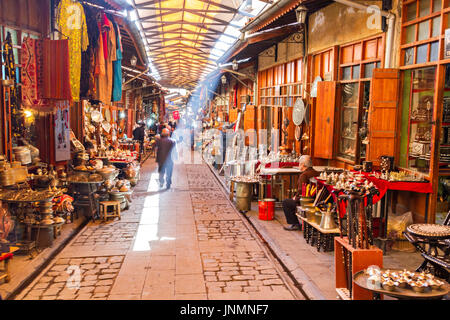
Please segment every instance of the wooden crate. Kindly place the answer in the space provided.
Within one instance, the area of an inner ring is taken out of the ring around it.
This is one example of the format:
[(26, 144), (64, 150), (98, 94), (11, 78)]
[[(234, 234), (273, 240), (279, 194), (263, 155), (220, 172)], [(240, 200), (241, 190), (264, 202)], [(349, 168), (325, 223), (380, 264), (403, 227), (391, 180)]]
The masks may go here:
[[(383, 267), (383, 252), (378, 248), (373, 246), (371, 249), (354, 249), (349, 243), (347, 237), (339, 238), (341, 237), (334, 237), (335, 255), (335, 287), (337, 292), (341, 298), (346, 299), (350, 296), (348, 292), (346, 280), (346, 272), (343, 259), (342, 250), (347, 250), (347, 253), (351, 253), (352, 269), (352, 276), (359, 271), (363, 270), (372, 265)], [(355, 284), (352, 278), (352, 291), (351, 300), (372, 300), (372, 292), (355, 285)]]

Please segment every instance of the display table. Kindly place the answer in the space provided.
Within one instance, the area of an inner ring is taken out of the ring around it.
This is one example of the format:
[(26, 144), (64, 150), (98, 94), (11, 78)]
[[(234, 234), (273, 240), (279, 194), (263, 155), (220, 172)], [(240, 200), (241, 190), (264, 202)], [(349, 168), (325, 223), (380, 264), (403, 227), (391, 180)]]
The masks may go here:
[(413, 224), (408, 227), (404, 234), (408, 241), (420, 252), (424, 259), (423, 263), (418, 267), (416, 271), (426, 271), (430, 265), (436, 275), (448, 279), (450, 272), (450, 226), (446, 225), (432, 224)]
[[(274, 180), (277, 175), (281, 176), (285, 175), (289, 176), (289, 181), (288, 198), (292, 198), (298, 190), (295, 188), (293, 188), (294, 182), (294, 178), (296, 175), (300, 175), (301, 173), (300, 169), (296, 167), (294, 168), (283, 168), (277, 167), (279, 168), (261, 168), (260, 172), (260, 176), (270, 176), (270, 180), (271, 190), (273, 190), (273, 188)], [(280, 202), (284, 200), (284, 186), (281, 193)]]
[[(388, 213), (388, 209), (391, 199), (391, 191), (407, 191), (427, 194), (426, 201), (425, 221), (428, 217), (428, 209), (429, 197), (432, 192), (432, 185), (428, 182), (413, 182), (391, 181), (386, 180), (375, 177), (373, 173), (357, 172), (364, 175), (368, 181), (373, 183), (379, 192), (379, 195), (374, 195), (372, 203), (374, 204), (380, 201), (381, 208), (380, 227), (380, 233), (377, 239), (383, 243), (383, 252), (385, 252), (385, 243), (387, 239)], [(335, 202), (338, 203), (337, 198), (342, 192), (337, 193), (333, 192), (335, 189), (333, 185), (328, 184), (323, 180), (317, 177), (314, 179), (317, 183), (318, 187), (326, 187), (331, 194)], [(340, 205), (341, 219), (346, 211), (346, 206), (341, 202)]]
[(312, 247), (316, 244), (317, 251), (320, 251), (321, 247), (324, 251), (333, 251), (334, 244), (333, 246), (334, 237), (340, 234), (339, 228), (331, 229), (324, 229), (320, 227), (317, 223), (310, 221), (306, 218), (297, 213), (297, 217), (303, 221), (304, 231), (304, 237), (307, 243), (310, 243)]
[[(372, 292), (372, 300), (381, 300), (382, 294), (393, 297), (398, 299), (417, 300), (424, 299), (428, 300), (433, 299), (440, 299), (449, 293), (449, 286), (446, 282), (443, 289), (437, 290), (429, 288), (429, 289), (422, 293), (413, 291), (412, 289), (402, 288), (397, 288), (393, 291), (389, 291), (384, 289), (380, 286), (374, 285), (370, 285), (369, 275), (365, 274), (364, 270), (361, 270), (354, 275), (353, 278), (355, 284), (360, 287), (371, 292)], [(400, 270), (391, 270), (392, 271), (402, 271)], [(383, 271), (381, 268), (381, 274)]]
[(4, 263), (4, 267), (2, 272), (0, 275), (0, 280), (5, 279), (5, 281), (7, 284), (10, 280), (11, 279), (9, 271), (9, 263), (13, 256), (13, 253), (19, 250), (19, 248), (17, 247), (10, 247), (10, 251), (6, 253), (1, 254), (0, 257), (0, 262), (2, 262)]
[(96, 196), (98, 190), (98, 186), (102, 184), (105, 181), (92, 181), (88, 182), (72, 181), (69, 180), (68, 183), (72, 186), (71, 193), (74, 199), (73, 204), (77, 211), (77, 212), (84, 208), (88, 210), (84, 211), (84, 216), (90, 218), (95, 221), (95, 218), (98, 217), (98, 202)]

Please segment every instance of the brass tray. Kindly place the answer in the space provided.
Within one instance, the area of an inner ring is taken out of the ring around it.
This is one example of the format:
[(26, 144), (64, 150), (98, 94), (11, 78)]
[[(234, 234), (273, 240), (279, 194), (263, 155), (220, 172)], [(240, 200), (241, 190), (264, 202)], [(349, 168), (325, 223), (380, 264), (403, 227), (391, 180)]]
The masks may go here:
[[(369, 275), (365, 274), (364, 270), (354, 273), (353, 279), (356, 284), (362, 288), (376, 293), (383, 294), (401, 299), (439, 299), (448, 294), (449, 292), (450, 285), (446, 282), (440, 290), (436, 290), (429, 287), (425, 292), (421, 293), (416, 292), (411, 289), (407, 288), (400, 288), (396, 287), (393, 291), (389, 291), (382, 288), (383, 287), (378, 288), (374, 285), (369, 287), (369, 280), (368, 282)], [(388, 269), (394, 271), (403, 271), (401, 270)], [(381, 273), (383, 273), (385, 269), (381, 269)]]
[(407, 231), (412, 234), (420, 237), (424, 237), (438, 239), (443, 239), (450, 238), (450, 226), (448, 226), (437, 224), (413, 224), (407, 227)]

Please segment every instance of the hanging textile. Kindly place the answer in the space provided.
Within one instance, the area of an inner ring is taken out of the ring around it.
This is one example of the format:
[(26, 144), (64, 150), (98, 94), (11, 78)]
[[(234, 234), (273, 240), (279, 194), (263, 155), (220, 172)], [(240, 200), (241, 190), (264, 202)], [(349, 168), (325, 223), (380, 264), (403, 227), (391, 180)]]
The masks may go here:
[(121, 40), (120, 29), (118, 24), (114, 24), (114, 28), (116, 36), (117, 42), (116, 56), (117, 60), (113, 62), (113, 84), (112, 101), (120, 101), (122, 98), (122, 57), (123, 59), (122, 52), (122, 47)]
[(81, 61), (81, 52), (86, 51), (89, 44), (86, 22), (83, 6), (78, 2), (70, 0), (61, 0), (58, 6), (56, 22), (59, 30), (62, 34), (62, 38), (69, 40), (70, 73), (70, 79), (71, 93), (73, 101), (79, 101), (80, 93)]
[[(95, 81), (95, 87), (94, 98), (95, 100), (104, 101), (106, 100), (106, 90), (103, 88), (106, 87), (106, 70), (105, 61), (103, 53), (103, 43), (102, 39), (99, 39), (98, 46), (96, 52), (94, 73)], [(101, 31), (101, 26), (99, 22), (98, 27)]]
[(69, 54), (69, 40), (50, 40), (46, 39), (42, 41), (42, 88), (40, 96), (41, 98), (62, 100), (71, 100), (71, 90), (69, 74), (70, 67)]
[(36, 50), (36, 43), (38, 40), (27, 37), (22, 40), (21, 63), (22, 66), (21, 71), (21, 81), (22, 105), (27, 106), (38, 106), (42, 104), (42, 100), (39, 98), (38, 91), (38, 70)]
[(20, 95), (17, 85), (17, 76), (15, 64), (15, 60), (12, 39), (11, 33), (7, 31), (7, 35), (4, 41), (3, 48), (3, 60), (5, 64), (5, 78), (8, 79), (13, 80), (13, 85), (10, 89), (11, 122), (11, 131), (13, 136), (18, 136), (22, 135), (25, 130), (25, 127), (22, 118)]
[(95, 60), (95, 55), (98, 45), (100, 34), (95, 16), (95, 11), (90, 7), (84, 4), (83, 6), (85, 13), (88, 36), (89, 40), (89, 44), (87, 50), (82, 53), (81, 67), (80, 90), (80, 98), (92, 99), (95, 94), (94, 76)]
[(4, 43), (3, 48), (3, 60), (5, 63), (5, 73), (6, 79), (14, 80), (14, 84), (11, 90), (11, 107), (19, 107), (19, 101), (17, 91), (17, 85), (16, 87), (17, 81), (16, 74), (15, 61), (11, 34), (8, 30)]
[(108, 46), (109, 30), (110, 32), (109, 25), (109, 20), (104, 12), (103, 14), (102, 12), (101, 21), (101, 30), (103, 45), (103, 51), (104, 59), (107, 60), (108, 58)]
[(105, 50), (105, 41), (99, 41), (99, 45), (97, 49), (96, 60), (96, 86), (97, 100), (101, 101), (105, 104), (110, 104), (112, 95), (113, 79), (113, 61), (117, 61), (116, 43), (116, 39), (113, 24), (103, 13), (98, 24), (99, 30), (106, 33), (107, 39), (106, 43), (107, 53), (106, 59), (104, 54)]

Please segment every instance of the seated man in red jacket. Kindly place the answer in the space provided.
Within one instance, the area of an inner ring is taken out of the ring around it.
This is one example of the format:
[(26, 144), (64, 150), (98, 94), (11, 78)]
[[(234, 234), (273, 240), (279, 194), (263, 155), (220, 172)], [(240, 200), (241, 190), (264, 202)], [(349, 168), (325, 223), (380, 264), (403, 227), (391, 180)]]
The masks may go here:
[(311, 177), (317, 177), (320, 173), (313, 169), (311, 157), (308, 155), (304, 155), (300, 157), (299, 164), (299, 168), (302, 172), (298, 180), (298, 190), (296, 195), (291, 199), (285, 199), (282, 204), (287, 223), (291, 226), (284, 227), (285, 230), (291, 231), (296, 230), (300, 230), (300, 223), (296, 214), (296, 208), (299, 204), (302, 187), (303, 182), (304, 183), (308, 184)]

